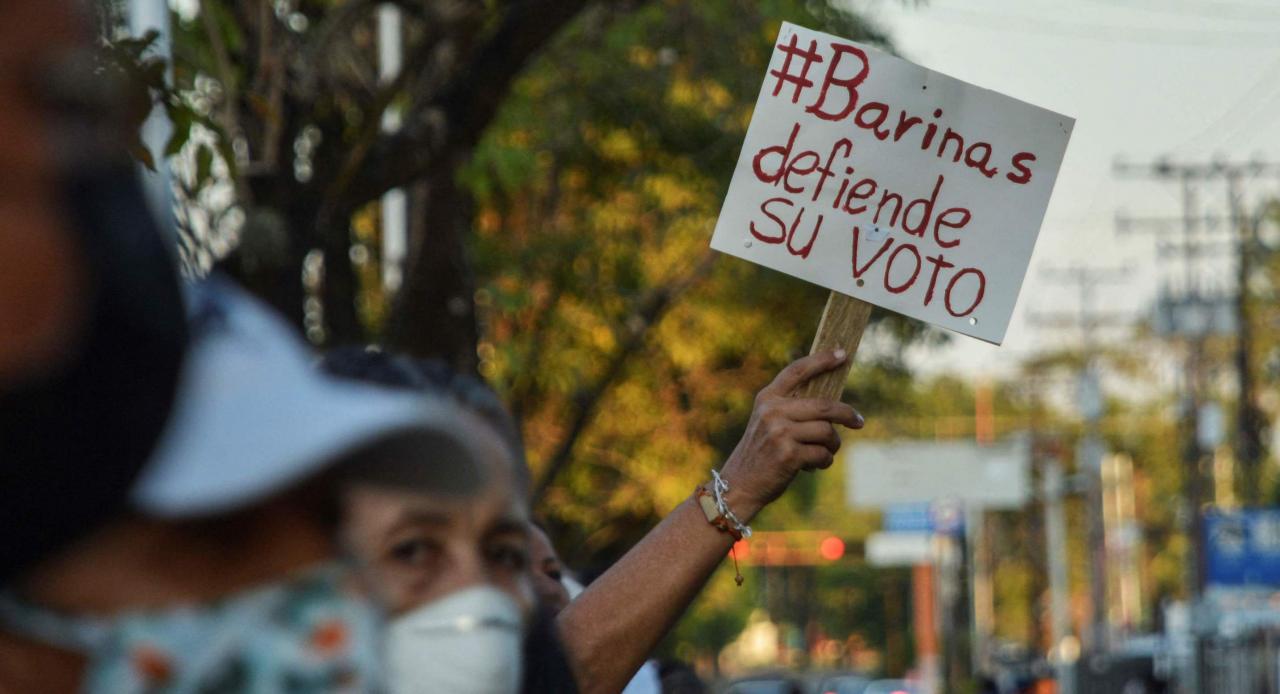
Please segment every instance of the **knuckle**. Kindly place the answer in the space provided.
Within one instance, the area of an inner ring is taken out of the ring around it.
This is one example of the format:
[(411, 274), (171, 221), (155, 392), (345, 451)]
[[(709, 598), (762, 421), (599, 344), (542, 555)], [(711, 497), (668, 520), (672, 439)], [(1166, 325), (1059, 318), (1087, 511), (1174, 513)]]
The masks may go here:
[(784, 439), (778, 443), (778, 450), (782, 459), (790, 461), (796, 459), (799, 453), (798, 446), (792, 441)]

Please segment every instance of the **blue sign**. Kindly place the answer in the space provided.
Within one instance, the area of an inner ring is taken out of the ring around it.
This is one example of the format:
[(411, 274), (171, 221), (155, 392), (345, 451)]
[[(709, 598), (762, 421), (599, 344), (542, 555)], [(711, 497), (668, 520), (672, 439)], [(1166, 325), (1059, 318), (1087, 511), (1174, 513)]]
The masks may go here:
[(883, 508), (882, 523), (882, 529), (887, 532), (933, 532), (933, 525), (928, 501), (918, 503), (897, 503), (888, 505)]
[(1206, 579), (1208, 584), (1222, 586), (1280, 586), (1280, 509), (1245, 509), (1237, 511), (1214, 510), (1206, 513), (1204, 521)]
[(963, 532), (964, 525), (963, 510), (958, 504), (942, 502), (921, 502), (917, 503), (901, 503), (889, 504), (882, 509), (882, 529), (887, 532), (915, 532), (945, 534), (959, 534)]

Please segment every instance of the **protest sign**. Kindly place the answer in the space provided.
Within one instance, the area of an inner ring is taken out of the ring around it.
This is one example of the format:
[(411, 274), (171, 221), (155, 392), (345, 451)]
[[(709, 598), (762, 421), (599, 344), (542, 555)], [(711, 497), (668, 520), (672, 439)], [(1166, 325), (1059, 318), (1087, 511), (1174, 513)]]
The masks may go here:
[(715, 249), (834, 290), (814, 349), (824, 348), (822, 331), (840, 330), (856, 344), (872, 304), (999, 345), (1004, 338), (1074, 122), (1071, 118), (960, 81), (849, 40), (783, 23), (711, 244)]

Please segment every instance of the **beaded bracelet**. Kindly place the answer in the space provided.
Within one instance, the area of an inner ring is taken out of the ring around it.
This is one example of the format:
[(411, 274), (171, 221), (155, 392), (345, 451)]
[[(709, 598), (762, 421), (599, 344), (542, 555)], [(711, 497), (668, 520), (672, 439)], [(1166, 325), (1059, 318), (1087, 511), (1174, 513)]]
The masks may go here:
[(735, 583), (739, 586), (743, 585), (744, 579), (740, 572), (736, 558), (736, 543), (744, 538), (749, 538), (752, 532), (749, 526), (741, 522), (728, 506), (724, 498), (729, 489), (728, 483), (716, 471), (712, 470), (713, 478), (710, 491), (705, 484), (697, 486), (694, 493), (695, 498), (707, 519), (708, 523), (720, 531), (730, 535), (735, 543), (730, 552), (735, 568)]

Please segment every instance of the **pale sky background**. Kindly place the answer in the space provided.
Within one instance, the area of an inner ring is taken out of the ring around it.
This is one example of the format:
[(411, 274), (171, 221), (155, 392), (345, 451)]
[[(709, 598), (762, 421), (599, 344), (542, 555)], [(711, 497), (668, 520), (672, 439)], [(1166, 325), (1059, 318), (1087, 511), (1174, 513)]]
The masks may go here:
[[(1115, 236), (1114, 219), (1120, 209), (1134, 216), (1178, 216), (1182, 209), (1178, 184), (1117, 178), (1111, 171), (1116, 159), (1145, 164), (1163, 156), (1180, 163), (1218, 159), (1280, 161), (1280, 0), (931, 0), (919, 6), (897, 0), (849, 0), (853, 7), (876, 21), (891, 34), (902, 56), (927, 67), (1076, 118), (1075, 127), (1005, 344), (999, 348), (957, 334), (944, 349), (914, 349), (911, 363), (929, 372), (948, 370), (972, 378), (1009, 374), (1023, 357), (1043, 347), (1078, 339), (1078, 332), (1032, 326), (1028, 314), (1079, 310), (1076, 290), (1045, 277), (1045, 269), (1075, 265), (1103, 268), (1128, 267), (1125, 282), (1097, 287), (1098, 308), (1138, 315), (1147, 312), (1159, 285), (1166, 277), (1181, 276), (1179, 260), (1158, 257), (1152, 235)], [(1225, 186), (1211, 182), (1198, 190), (1203, 212), (1225, 214)], [(1232, 260), (1220, 253), (1208, 266), (1207, 282), (1230, 286)], [(1267, 193), (1280, 194), (1280, 177), (1253, 182), (1246, 195), (1251, 204)]]

